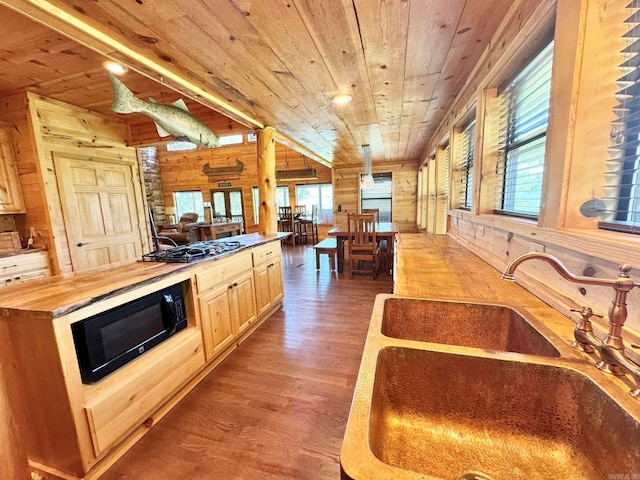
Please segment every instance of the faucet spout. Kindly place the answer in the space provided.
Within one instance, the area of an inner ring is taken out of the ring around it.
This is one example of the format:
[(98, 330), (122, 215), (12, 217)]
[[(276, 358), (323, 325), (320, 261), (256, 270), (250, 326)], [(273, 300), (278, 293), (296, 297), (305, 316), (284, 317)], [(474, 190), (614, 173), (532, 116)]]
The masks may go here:
[(515, 271), (520, 265), (526, 261), (534, 259), (542, 260), (551, 266), (565, 279), (574, 283), (578, 283), (605, 286), (615, 286), (617, 279), (600, 279), (591, 277), (579, 276), (572, 274), (564, 265), (560, 260), (550, 254), (538, 252), (530, 252), (519, 256), (510, 262), (506, 267), (502, 275), (502, 279), (515, 281)]
[(626, 296), (635, 287), (640, 287), (640, 283), (635, 282), (628, 277), (632, 266), (628, 264), (620, 264), (618, 276), (614, 279), (605, 279), (573, 275), (555, 256), (539, 252), (530, 252), (522, 255), (509, 262), (501, 278), (511, 281), (515, 280), (515, 271), (523, 262), (534, 259), (541, 260), (549, 264), (565, 279), (574, 283), (613, 287), (615, 294), (608, 311), (608, 320), (609, 328), (608, 333), (600, 344), (595, 343), (589, 320), (590, 312), (585, 312), (589, 315), (579, 324), (574, 333), (578, 345), (588, 352), (594, 347), (598, 350), (602, 361), (596, 366), (601, 370), (618, 375), (630, 374), (636, 382), (637, 387), (631, 394), (640, 398), (640, 368), (627, 358), (623, 341), (623, 327), (627, 317)]

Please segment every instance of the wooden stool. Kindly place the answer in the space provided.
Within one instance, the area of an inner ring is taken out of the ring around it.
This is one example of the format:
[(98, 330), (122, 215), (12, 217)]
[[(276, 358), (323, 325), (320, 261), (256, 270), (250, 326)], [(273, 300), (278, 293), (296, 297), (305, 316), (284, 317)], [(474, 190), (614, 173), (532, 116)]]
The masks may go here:
[(335, 270), (336, 260), (337, 243), (335, 238), (327, 238), (322, 241), (318, 243), (314, 246), (316, 257), (316, 269), (320, 269), (320, 261), (319, 259), (321, 254), (328, 254), (332, 271)]

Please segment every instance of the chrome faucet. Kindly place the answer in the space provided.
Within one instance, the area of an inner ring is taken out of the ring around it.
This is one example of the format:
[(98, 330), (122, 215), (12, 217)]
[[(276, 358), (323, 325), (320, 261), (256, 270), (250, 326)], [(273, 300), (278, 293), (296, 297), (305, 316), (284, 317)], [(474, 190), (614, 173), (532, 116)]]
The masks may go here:
[(636, 383), (636, 388), (630, 392), (635, 397), (640, 397), (640, 366), (629, 359), (626, 354), (622, 336), (622, 330), (627, 317), (626, 296), (635, 287), (640, 287), (640, 283), (635, 282), (629, 278), (629, 272), (632, 267), (628, 264), (620, 265), (618, 276), (614, 279), (603, 279), (574, 275), (555, 257), (546, 253), (530, 252), (517, 257), (508, 264), (501, 278), (506, 280), (515, 281), (514, 273), (518, 266), (528, 260), (538, 259), (548, 263), (565, 279), (574, 283), (613, 287), (615, 294), (608, 311), (609, 331), (601, 343), (593, 335), (589, 317), (594, 314), (591, 309), (587, 307), (581, 311), (582, 319), (574, 331), (576, 342), (589, 354), (589, 346), (594, 347), (599, 352), (601, 360), (596, 366), (603, 371), (619, 376), (630, 374)]

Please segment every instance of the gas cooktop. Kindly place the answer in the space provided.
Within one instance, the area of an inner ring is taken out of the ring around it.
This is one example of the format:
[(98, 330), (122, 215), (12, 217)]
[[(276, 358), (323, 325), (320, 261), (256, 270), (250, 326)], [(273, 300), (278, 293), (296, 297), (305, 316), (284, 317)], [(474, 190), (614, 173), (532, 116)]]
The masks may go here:
[(237, 249), (243, 246), (239, 241), (222, 240), (212, 240), (206, 241), (198, 242), (183, 246), (180, 246), (166, 250), (152, 252), (142, 256), (142, 261), (149, 262), (187, 263), (207, 258), (211, 258)]

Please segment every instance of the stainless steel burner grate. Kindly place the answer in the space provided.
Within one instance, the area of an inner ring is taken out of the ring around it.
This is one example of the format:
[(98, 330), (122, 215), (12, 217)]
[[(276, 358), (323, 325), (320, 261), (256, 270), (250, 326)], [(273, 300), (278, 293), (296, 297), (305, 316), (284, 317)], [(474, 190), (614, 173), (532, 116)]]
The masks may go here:
[(149, 262), (183, 263), (187, 263), (216, 256), (235, 250), (243, 246), (239, 241), (222, 241), (210, 240), (177, 247), (162, 251), (151, 252), (142, 256), (142, 261)]

